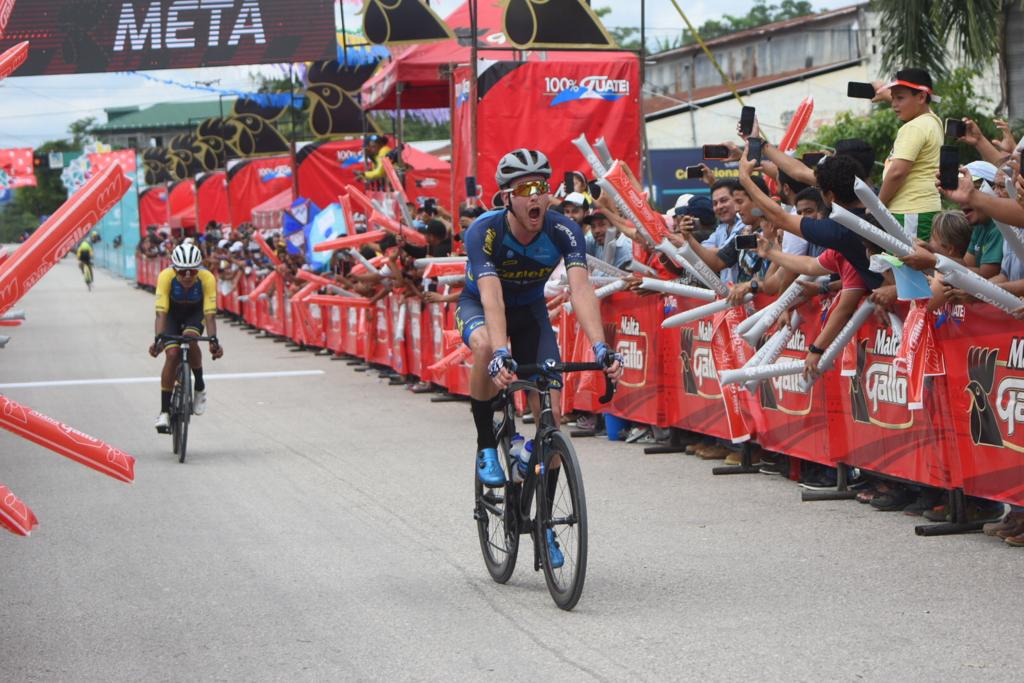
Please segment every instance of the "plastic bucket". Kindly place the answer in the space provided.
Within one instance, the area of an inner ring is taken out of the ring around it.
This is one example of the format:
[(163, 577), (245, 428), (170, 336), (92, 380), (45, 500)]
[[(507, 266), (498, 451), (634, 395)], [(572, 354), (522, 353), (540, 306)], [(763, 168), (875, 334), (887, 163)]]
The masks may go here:
[(608, 441), (619, 441), (624, 439), (624, 433), (629, 427), (629, 421), (609, 413), (605, 413), (604, 418)]

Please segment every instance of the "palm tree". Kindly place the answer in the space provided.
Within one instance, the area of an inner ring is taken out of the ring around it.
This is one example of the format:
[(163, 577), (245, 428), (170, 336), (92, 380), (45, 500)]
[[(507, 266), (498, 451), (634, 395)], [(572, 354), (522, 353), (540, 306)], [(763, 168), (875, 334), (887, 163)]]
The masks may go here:
[(1003, 109), (1007, 102), (1006, 53), (1006, 28), (1010, 12), (1015, 7), (1024, 4), (1019, 0), (874, 0), (871, 8), (880, 13), (880, 28), (883, 45), (882, 67), (891, 73), (899, 68), (913, 66), (927, 69), (936, 79), (945, 79), (957, 64), (951, 59), (947, 47), (952, 44), (959, 63), (974, 68), (982, 69), (998, 57), (1000, 73), (1001, 99), (998, 109)]

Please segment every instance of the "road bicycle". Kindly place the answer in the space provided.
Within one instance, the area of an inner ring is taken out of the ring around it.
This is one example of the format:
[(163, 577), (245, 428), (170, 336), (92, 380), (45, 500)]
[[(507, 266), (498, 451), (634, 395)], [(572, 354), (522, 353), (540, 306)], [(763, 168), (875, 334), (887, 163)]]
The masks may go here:
[(162, 334), (160, 338), (164, 345), (169, 342), (178, 342), (181, 349), (181, 358), (172, 395), (169, 414), (170, 420), (170, 431), (172, 435), (172, 451), (179, 456), (179, 463), (185, 463), (187, 448), (188, 430), (193, 407), (192, 374), (188, 361), (188, 356), (191, 343), (208, 342), (216, 341), (216, 337), (202, 336), (185, 336)]
[(93, 269), (91, 264), (82, 262), (82, 271), (84, 280), (88, 290), (91, 291), (92, 287), (93, 279)]
[[(585, 493), (579, 463), (572, 444), (554, 422), (550, 391), (558, 373), (597, 371), (605, 378), (606, 390), (599, 402), (609, 403), (616, 387), (603, 373), (604, 367), (596, 363), (564, 363), (548, 360), (539, 365), (520, 365), (517, 370), (518, 376), (536, 376), (535, 380), (516, 380), (497, 397), (496, 403), (501, 415), (495, 425), (499, 453), (509, 477), (504, 487), (485, 488), (475, 476), (475, 518), (484, 561), (493, 581), (505, 584), (513, 574), (518, 554), (520, 535), (529, 534), (533, 541), (535, 571), (542, 569), (549, 592), (557, 606), (570, 611), (580, 599), (586, 575), (587, 551), (587, 519)], [(537, 391), (540, 398), (540, 417), (532, 454), (522, 483), (514, 483), (511, 476), (518, 462), (511, 452), (511, 441), (516, 432), (513, 393), (524, 390)], [(547, 530), (551, 530), (564, 558), (561, 567), (550, 567)]]

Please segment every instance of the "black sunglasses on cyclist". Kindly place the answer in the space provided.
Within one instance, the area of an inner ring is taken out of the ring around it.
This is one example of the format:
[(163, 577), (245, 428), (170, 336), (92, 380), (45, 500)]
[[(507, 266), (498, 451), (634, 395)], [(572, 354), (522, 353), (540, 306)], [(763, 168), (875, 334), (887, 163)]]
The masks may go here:
[(198, 273), (198, 269), (194, 268), (187, 268), (185, 269), (176, 269), (176, 273), (184, 277), (189, 277), (194, 276)]
[(550, 186), (548, 182), (544, 180), (536, 180), (522, 183), (511, 188), (510, 192), (513, 196), (520, 197), (529, 197), (536, 194), (541, 195), (550, 193)]

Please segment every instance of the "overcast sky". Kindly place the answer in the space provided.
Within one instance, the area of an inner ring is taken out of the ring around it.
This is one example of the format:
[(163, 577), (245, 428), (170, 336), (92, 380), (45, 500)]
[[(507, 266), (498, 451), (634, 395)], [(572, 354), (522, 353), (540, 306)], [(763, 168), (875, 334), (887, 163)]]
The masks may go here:
[[(46, 140), (64, 137), (71, 121), (92, 115), (100, 122), (105, 121), (104, 107), (154, 104), (162, 101), (211, 100), (217, 96), (152, 82), (130, 74), (96, 74), (86, 75), (9, 78), (0, 83), (3, 105), (0, 115), (0, 147), (34, 147)], [(158, 77), (186, 83), (216, 81), (216, 87), (244, 90), (251, 88), (250, 72), (273, 71), (273, 67), (259, 67), (232, 67), (152, 72)], [(744, 15), (753, 4), (753, 0), (677, 0), (695, 26), (723, 14)], [(684, 23), (669, 0), (646, 0), (646, 23), (652, 38), (680, 31)], [(640, 3), (635, 0), (593, 0), (593, 6), (612, 6), (612, 13), (604, 18), (607, 26), (640, 26)], [(443, 18), (459, 6), (463, 0), (431, 0), (430, 4)], [(851, 5), (855, 0), (811, 0), (816, 10)], [(346, 16), (357, 10), (346, 3)]]

